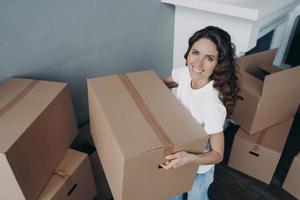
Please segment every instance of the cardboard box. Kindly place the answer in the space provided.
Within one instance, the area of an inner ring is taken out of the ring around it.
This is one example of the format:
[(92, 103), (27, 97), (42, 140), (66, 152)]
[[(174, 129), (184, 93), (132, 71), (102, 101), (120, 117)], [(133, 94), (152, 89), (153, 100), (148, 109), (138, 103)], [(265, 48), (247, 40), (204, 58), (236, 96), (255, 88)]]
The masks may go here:
[(137, 199), (150, 200), (157, 200), (166, 198), (187, 191), (191, 188), (198, 166), (193, 164), (167, 171), (163, 169), (158, 168), (159, 164), (165, 161), (165, 156), (173, 152), (184, 150), (196, 153), (202, 153), (207, 142), (208, 136), (188, 112), (172, 94), (159, 78), (153, 71), (142, 71), (144, 72), (129, 73), (125, 75), (115, 75), (90, 79), (88, 81), (88, 92), (91, 133), (109, 184), (115, 200), (133, 200)]
[(294, 159), (290, 168), (283, 184), (283, 188), (288, 192), (298, 199), (300, 199), (300, 191), (299, 187), (300, 181), (300, 152), (298, 155), (294, 157)]
[(261, 181), (266, 183), (270, 183), (278, 163), (292, 124), (293, 118), (268, 128), (253, 135), (250, 135), (240, 128), (236, 134), (234, 140), (232, 148), (228, 165), (229, 166)]
[(27, 79), (11, 78), (4, 82), (0, 87), (0, 171), (0, 196), (2, 200), (21, 199), (36, 199), (38, 195), (46, 184), (77, 133), (78, 132), (72, 104), (67, 84), (54, 82), (33, 80)]
[(71, 149), (69, 149), (59, 164), (55, 172), (41, 194), (38, 199), (41, 200), (92, 200), (95, 196), (97, 194), (94, 180), (88, 155), (84, 153)]
[(263, 52), (238, 58), (237, 63), (239, 64), (242, 77), (242, 88), (241, 95), (244, 99), (238, 102), (232, 116), (232, 119), (250, 134), (260, 131), (268, 127), (293, 117), (297, 110), (300, 100), (300, 66), (283, 70), (277, 67), (272, 65), (276, 52), (276, 50), (269, 50)]

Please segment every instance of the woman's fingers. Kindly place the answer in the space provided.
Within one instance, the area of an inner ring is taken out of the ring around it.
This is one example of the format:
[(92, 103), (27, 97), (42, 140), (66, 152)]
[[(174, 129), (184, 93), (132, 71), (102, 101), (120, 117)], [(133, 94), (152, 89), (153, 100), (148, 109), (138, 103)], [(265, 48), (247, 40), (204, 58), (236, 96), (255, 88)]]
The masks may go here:
[(177, 153), (166, 156), (167, 161), (159, 166), (163, 167), (164, 169), (168, 169), (180, 167), (185, 164), (186, 164), (186, 159), (184, 158), (186, 158), (188, 154), (184, 151), (180, 151), (182, 152), (177, 152)]
[(166, 156), (166, 159), (171, 160), (176, 159), (180, 157), (180, 153), (179, 152), (177, 153)]
[(161, 164), (159, 165), (165, 169), (167, 169), (167, 170), (172, 168), (176, 168), (176, 166), (177, 160), (174, 159), (170, 161), (165, 161), (167, 162)]
[(163, 164), (160, 164), (160, 165), (163, 169), (168, 170), (169, 169), (167, 165)]
[(169, 168), (170, 163), (171, 162), (167, 161), (159, 165), (161, 166), (161, 167), (165, 169), (169, 169), (170, 167)]

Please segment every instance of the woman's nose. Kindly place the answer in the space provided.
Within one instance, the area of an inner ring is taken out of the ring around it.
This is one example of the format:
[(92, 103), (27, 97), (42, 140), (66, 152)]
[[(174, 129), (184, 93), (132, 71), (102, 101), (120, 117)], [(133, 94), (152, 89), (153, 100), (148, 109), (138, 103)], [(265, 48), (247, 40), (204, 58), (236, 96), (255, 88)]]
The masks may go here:
[(196, 64), (198, 67), (202, 67), (203, 63), (203, 58), (199, 57), (198, 59), (197, 57)]

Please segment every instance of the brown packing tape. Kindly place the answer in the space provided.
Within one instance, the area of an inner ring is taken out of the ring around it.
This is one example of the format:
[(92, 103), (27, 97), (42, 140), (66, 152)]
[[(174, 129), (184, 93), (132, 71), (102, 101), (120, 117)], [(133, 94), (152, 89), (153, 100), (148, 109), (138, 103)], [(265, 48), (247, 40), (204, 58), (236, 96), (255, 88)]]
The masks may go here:
[(169, 155), (173, 153), (174, 145), (173, 143), (167, 134), (161, 126), (158, 121), (153, 114), (142, 98), (139, 94), (137, 90), (132, 83), (126, 74), (121, 74), (123, 75), (119, 75), (119, 77), (132, 98), (144, 117), (151, 127), (163, 145), (164, 147), (164, 156)]
[(58, 169), (53, 173), (56, 175), (57, 175), (66, 181), (70, 178), (70, 175), (68, 174), (63, 170)]
[(76, 188), (78, 184), (73, 180), (71, 175), (67, 173), (64, 170), (58, 169), (54, 172), (54, 175), (56, 175), (63, 179), (65, 181), (65, 185), (67, 189), (66, 194), (68, 196), (70, 196)]
[(252, 151), (256, 152), (256, 154), (259, 150), (259, 147), (261, 144), (266, 134), (265, 134), (268, 130), (270, 128), (268, 128), (266, 129), (262, 131), (261, 131), (257, 137), (256, 141), (252, 149)]
[(6, 113), (14, 106), (19, 102), (39, 83), (39, 80), (34, 80), (31, 82), (21, 91), (10, 101), (3, 107), (0, 110), (0, 118)]

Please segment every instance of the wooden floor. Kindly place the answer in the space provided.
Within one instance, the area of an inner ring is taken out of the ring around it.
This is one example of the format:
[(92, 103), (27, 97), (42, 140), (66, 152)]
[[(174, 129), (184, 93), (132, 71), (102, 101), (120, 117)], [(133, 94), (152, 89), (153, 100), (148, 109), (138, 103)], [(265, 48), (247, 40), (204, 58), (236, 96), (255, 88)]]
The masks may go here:
[[(224, 132), (225, 136), (225, 150), (224, 159), (221, 164), (216, 165), (215, 174), (215, 179), (209, 190), (209, 194), (210, 200), (296, 200), (294, 197), (281, 188), (282, 184), (290, 166), (294, 156), (300, 151), (300, 115), (297, 114), (291, 129), (284, 149), (277, 168), (270, 184), (266, 184), (242, 173), (227, 166), (227, 165), (234, 136), (239, 127), (232, 124), (229, 125)], [(102, 184), (98, 183), (97, 188), (102, 188), (102, 195), (98, 195), (94, 200), (113, 200), (107, 186), (103, 194), (103, 181)], [(87, 152), (91, 151), (90, 147), (84, 148), (81, 147), (76, 149), (83, 151), (87, 149)], [(98, 180), (103, 179), (105, 175), (98, 175)], [(86, 144), (82, 146), (86, 147)]]

